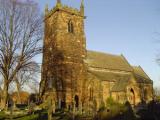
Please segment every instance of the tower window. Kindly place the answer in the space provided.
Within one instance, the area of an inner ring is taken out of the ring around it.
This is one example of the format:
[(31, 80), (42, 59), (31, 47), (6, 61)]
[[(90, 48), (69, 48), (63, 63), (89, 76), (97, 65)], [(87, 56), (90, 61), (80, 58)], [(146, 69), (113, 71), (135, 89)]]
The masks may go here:
[(50, 88), (51, 90), (52, 86), (52, 79), (51, 76), (48, 80), (48, 88)]
[(68, 31), (69, 33), (73, 33), (74, 31), (74, 27), (72, 22), (71, 19), (68, 23)]

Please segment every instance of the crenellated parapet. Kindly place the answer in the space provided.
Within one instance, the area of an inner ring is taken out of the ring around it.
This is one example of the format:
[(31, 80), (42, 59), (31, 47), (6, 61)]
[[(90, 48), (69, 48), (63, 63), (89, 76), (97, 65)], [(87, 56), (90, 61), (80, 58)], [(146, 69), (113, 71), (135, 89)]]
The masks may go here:
[(57, 3), (55, 7), (50, 10), (49, 11), (47, 6), (45, 10), (46, 11), (45, 14), (45, 18), (49, 17), (50, 16), (56, 12), (57, 11), (61, 11), (66, 12), (70, 14), (75, 15), (82, 17), (84, 17), (84, 7), (83, 9), (81, 4), (80, 10), (76, 8), (73, 8), (69, 6), (65, 5), (60, 2), (61, 3)]

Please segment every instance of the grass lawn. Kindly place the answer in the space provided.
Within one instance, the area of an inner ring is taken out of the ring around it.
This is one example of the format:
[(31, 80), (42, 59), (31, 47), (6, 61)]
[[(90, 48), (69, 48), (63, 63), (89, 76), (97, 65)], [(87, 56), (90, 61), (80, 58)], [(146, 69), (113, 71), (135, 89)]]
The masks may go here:
[(4, 112), (0, 112), (0, 120), (12, 119), (15, 120), (46, 120), (47, 118), (47, 111), (37, 111), (33, 114), (29, 115), (28, 114), (26, 115), (27, 114), (21, 115), (14, 115), (14, 112), (12, 116), (10, 115), (5, 114)]

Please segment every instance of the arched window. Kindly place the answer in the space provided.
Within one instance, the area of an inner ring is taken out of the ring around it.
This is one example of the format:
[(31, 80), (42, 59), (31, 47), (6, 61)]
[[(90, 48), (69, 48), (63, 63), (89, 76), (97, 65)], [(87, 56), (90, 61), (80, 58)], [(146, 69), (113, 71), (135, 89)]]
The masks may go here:
[(71, 20), (69, 20), (68, 25), (68, 31), (69, 33), (73, 33), (74, 32), (74, 28), (73, 24)]
[(89, 88), (89, 99), (92, 100), (93, 100), (93, 88)]
[(119, 101), (119, 95), (115, 96), (117, 97), (117, 101)]
[(79, 106), (79, 99), (78, 95), (75, 95), (75, 107), (78, 108)]
[(48, 82), (48, 88), (51, 89), (52, 87), (52, 83), (53, 85), (52, 81), (53, 82), (51, 77), (49, 77)]
[(129, 92), (130, 92), (129, 95), (130, 93), (129, 100), (131, 105), (135, 105), (135, 93), (133, 89), (131, 88)]
[(58, 79), (56, 82), (57, 86), (57, 89), (61, 91), (62, 89), (63, 91), (62, 80)]
[(148, 92), (147, 94), (147, 89), (144, 89), (144, 99), (146, 102), (148, 97), (147, 96)]

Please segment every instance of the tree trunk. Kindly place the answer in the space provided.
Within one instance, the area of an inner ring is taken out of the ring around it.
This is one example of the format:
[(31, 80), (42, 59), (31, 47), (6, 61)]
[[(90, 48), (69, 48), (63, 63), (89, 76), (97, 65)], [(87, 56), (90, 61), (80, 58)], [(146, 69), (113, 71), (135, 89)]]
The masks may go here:
[(17, 88), (18, 99), (20, 100), (17, 100), (21, 103), (19, 104), (22, 104), (22, 102), (20, 94), (21, 90), (21, 86), (17, 78), (16, 82)]
[(7, 107), (8, 97), (8, 85), (5, 81), (4, 84), (3, 91), (1, 105), (2, 109), (6, 109), (7, 111), (8, 105)]

